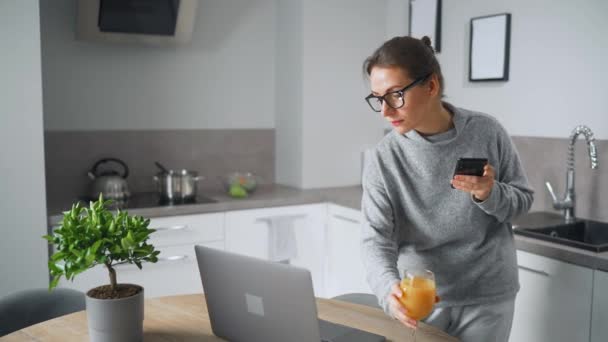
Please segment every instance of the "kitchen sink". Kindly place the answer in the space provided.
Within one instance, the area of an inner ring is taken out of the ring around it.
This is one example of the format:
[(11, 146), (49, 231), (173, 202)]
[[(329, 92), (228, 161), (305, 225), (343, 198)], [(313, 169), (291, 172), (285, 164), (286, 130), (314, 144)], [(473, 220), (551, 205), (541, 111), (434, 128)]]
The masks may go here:
[(528, 228), (524, 225), (514, 225), (514, 233), (556, 243), (584, 249), (596, 252), (608, 251), (608, 223), (583, 219), (578, 219), (576, 222), (567, 224), (566, 223), (554, 224), (548, 226), (540, 227)]

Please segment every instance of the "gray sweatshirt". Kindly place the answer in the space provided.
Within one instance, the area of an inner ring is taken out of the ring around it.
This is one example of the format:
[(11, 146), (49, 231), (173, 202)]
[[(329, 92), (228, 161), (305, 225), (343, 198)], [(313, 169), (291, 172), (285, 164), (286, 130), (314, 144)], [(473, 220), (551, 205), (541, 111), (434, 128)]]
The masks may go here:
[[(491, 116), (443, 104), (453, 113), (454, 129), (431, 137), (423, 137), (413, 130), (402, 135), (395, 131), (387, 134), (367, 157), (363, 178), (362, 210), (364, 218), (362, 229), (362, 254), (368, 282), (384, 310), (389, 313), (386, 300), (392, 284), (399, 281), (405, 269), (416, 267), (433, 271), (436, 279), (437, 293), (441, 300), (437, 307), (477, 304), (514, 297), (519, 289), (516, 255), (510, 221), (517, 216), (528, 211), (533, 201), (533, 192), (528, 183), (517, 152), (504, 128)], [(496, 171), (495, 183), (488, 198), (482, 202), (475, 202), (470, 194), (451, 188), (450, 184), (457, 159), (461, 157), (487, 158)]]

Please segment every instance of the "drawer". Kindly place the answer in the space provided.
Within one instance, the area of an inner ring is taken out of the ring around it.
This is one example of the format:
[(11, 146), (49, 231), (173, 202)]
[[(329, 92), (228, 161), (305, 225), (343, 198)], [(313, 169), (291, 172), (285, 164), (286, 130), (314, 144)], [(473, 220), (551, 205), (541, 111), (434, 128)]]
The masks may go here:
[[(145, 288), (145, 297), (149, 298), (163, 296), (199, 293), (203, 291), (193, 244), (170, 246), (156, 248), (161, 252), (158, 263), (144, 263), (141, 270), (134, 265), (126, 264), (115, 266), (118, 283), (129, 283), (141, 285)], [(62, 279), (59, 284), (60, 287), (66, 287), (75, 289), (85, 292), (92, 288), (109, 283), (108, 270), (103, 266), (99, 265), (76, 276), (73, 282)], [(225, 249), (223, 241), (215, 242), (201, 243), (201, 245), (221, 250)]]
[[(119, 266), (116, 268), (118, 276), (120, 282), (138, 284), (145, 287), (145, 298), (173, 295), (179, 295), (197, 293), (202, 293), (203, 291), (201, 280), (193, 244), (184, 245), (170, 246), (159, 248), (160, 253), (158, 262), (153, 264), (147, 263), (142, 265), (142, 270), (140, 270), (134, 265), (130, 265)], [(222, 250), (224, 249), (223, 241), (217, 242), (200, 243), (201, 245)]]
[(156, 246), (164, 246), (190, 243), (219, 241), (224, 239), (224, 213), (215, 213), (211, 214), (187, 215), (155, 218), (151, 218), (149, 227), (157, 231), (150, 236), (149, 242)]
[[(161, 252), (158, 256), (158, 262), (154, 263), (148, 263), (146, 262), (141, 265), (143, 269), (171, 267), (177, 265), (191, 263), (196, 263), (196, 256), (194, 248), (195, 243), (191, 243), (187, 244), (156, 247), (155, 249)], [(130, 264), (124, 264), (122, 265), (117, 265), (116, 268), (121, 270), (121, 272), (128, 272), (132, 270), (138, 272), (140, 272), (136, 265)], [(224, 249), (224, 241), (216, 241), (214, 242), (198, 243), (202, 245), (222, 250)]]
[(354, 224), (359, 225), (363, 222), (363, 216), (360, 210), (357, 210), (337, 205), (331, 204), (328, 207), (328, 213), (329, 217), (349, 222)]

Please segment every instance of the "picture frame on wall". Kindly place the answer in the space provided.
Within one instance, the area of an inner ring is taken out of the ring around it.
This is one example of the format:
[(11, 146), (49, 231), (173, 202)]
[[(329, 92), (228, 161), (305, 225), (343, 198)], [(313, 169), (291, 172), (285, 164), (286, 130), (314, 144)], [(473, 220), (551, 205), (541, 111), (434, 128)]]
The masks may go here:
[(441, 24), (442, 0), (409, 0), (409, 36), (420, 39), (424, 36), (428, 36), (436, 53), (441, 51)]
[(509, 75), (510, 40), (511, 18), (511, 13), (502, 13), (498, 14), (472, 18), (470, 22), (469, 76), (469, 81), (473, 82), (492, 81), (508, 81)]

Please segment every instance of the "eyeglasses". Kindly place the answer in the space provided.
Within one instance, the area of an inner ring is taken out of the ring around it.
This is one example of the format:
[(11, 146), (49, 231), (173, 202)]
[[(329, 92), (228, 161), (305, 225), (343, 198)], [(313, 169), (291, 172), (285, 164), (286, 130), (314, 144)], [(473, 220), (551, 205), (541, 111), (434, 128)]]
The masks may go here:
[(374, 112), (381, 112), (384, 100), (387, 104), (387, 105), (394, 109), (401, 108), (404, 104), (404, 95), (406, 91), (420, 83), (428, 78), (432, 74), (428, 74), (415, 80), (411, 83), (403, 88), (395, 91), (389, 92), (382, 96), (376, 96), (372, 94), (368, 95), (365, 99)]

